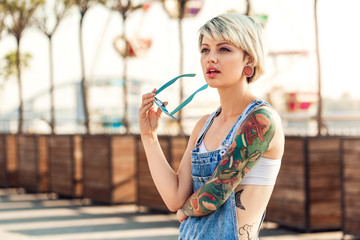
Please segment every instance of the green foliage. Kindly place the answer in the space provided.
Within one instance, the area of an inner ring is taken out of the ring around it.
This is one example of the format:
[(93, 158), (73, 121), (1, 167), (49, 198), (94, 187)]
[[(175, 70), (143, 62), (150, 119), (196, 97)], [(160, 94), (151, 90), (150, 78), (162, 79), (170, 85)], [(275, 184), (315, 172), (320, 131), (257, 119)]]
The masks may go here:
[[(17, 75), (17, 65), (16, 67), (17, 62), (16, 51), (12, 51), (5, 55), (2, 60), (4, 62), (4, 66), (1, 68), (0, 73), (4, 78), (6, 80), (12, 77), (16, 77)], [(30, 62), (32, 58), (32, 55), (28, 53), (22, 53), (20, 57), (20, 66), (23, 68), (27, 68), (30, 66)]]
[(0, 38), (1, 40), (1, 35), (4, 29), (5, 29), (4, 20), (6, 16), (7, 10), (7, 9), (3, 7), (5, 6), (0, 5)]

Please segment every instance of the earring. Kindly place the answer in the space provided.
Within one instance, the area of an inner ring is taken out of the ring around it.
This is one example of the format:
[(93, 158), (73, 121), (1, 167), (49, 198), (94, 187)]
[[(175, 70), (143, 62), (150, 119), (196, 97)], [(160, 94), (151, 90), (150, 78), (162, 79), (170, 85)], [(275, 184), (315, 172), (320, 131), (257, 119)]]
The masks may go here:
[(253, 68), (249, 66), (245, 66), (243, 69), (243, 74), (247, 77), (252, 77), (254, 73), (254, 69)]

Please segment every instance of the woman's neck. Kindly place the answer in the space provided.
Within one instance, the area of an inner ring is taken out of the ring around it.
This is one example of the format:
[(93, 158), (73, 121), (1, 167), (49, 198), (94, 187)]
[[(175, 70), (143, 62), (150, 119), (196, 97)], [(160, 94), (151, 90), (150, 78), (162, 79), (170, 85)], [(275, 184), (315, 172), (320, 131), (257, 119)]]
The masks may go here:
[(218, 89), (222, 111), (219, 117), (226, 121), (226, 120), (234, 117), (238, 117), (248, 105), (249, 104), (256, 98), (251, 91), (247, 83), (243, 83), (245, 84), (238, 84), (241, 86), (233, 86), (226, 88)]

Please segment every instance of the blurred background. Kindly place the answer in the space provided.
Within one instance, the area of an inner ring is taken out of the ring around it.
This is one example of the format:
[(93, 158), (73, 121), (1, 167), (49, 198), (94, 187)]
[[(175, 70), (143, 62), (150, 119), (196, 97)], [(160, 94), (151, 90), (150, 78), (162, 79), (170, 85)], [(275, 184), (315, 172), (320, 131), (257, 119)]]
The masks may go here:
[[(169, 109), (175, 108), (179, 102), (205, 83), (201, 71), (197, 41), (199, 27), (212, 17), (225, 12), (236, 11), (253, 16), (264, 27), (266, 48), (266, 74), (251, 86), (257, 96), (270, 102), (281, 114), (286, 135), (360, 135), (360, 96), (358, 92), (360, 85), (357, 72), (357, 57), (360, 53), (360, 33), (356, 29), (360, 21), (357, 15), (360, 5), (359, 1), (353, 0), (302, 1), (294, 0), (253, 0), (249, 1), (229, 0), (187, 1), (183, 16), (179, 16), (176, 1), (131, 1), (131, 6), (126, 6), (126, 1), (81, 1), (29, 0), (24, 7), (28, 13), (21, 27), (17, 27), (21, 10), (11, 15), (5, 5), (1, 10), (0, 71), (0, 131), (14, 133), (20, 131), (28, 133), (138, 133), (137, 116), (141, 96), (181, 73), (197, 73), (196, 78), (184, 79), (160, 95), (161, 99), (169, 101)], [(215, 110), (219, 105), (215, 90), (208, 89), (196, 96), (193, 102), (181, 112), (181, 126), (167, 117), (163, 118), (161, 133), (175, 135), (181, 133), (189, 134), (195, 122), (201, 116)], [(20, 76), (18, 74), (16, 56), (17, 49), (19, 53)], [(321, 130), (317, 127), (320, 120)], [(22, 89), (19, 93), (19, 83)]]
[[(283, 239), (360, 239), (360, 85), (358, 69), (360, 50), (359, 12), (360, 1), (355, 0), (0, 0), (0, 239), (177, 239), (179, 224), (164, 204), (152, 180), (138, 130), (138, 111), (143, 94), (161, 86), (174, 77), (184, 73), (197, 73), (195, 78), (183, 78), (160, 94), (159, 99), (169, 102), (168, 109), (172, 110), (188, 96), (205, 83), (201, 70), (198, 46), (198, 30), (207, 20), (221, 13), (236, 11), (251, 16), (263, 26), (266, 46), (266, 74), (250, 86), (258, 97), (269, 102), (280, 113), (286, 136), (285, 151), (280, 172), (268, 208), (260, 239)], [(164, 115), (159, 132), (159, 142), (170, 165), (176, 172), (186, 147), (189, 133), (199, 118), (216, 110), (219, 106), (216, 90), (209, 88), (196, 95), (193, 101), (176, 115), (177, 121)]]

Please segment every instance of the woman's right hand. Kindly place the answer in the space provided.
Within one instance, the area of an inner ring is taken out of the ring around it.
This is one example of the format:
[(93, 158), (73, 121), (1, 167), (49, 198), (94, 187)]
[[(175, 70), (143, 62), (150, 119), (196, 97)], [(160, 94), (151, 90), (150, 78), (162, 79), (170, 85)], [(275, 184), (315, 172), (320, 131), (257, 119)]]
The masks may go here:
[[(160, 108), (158, 108), (155, 112), (154, 104), (154, 100), (156, 89), (154, 89), (151, 93), (147, 93), (142, 96), (142, 102), (141, 106), (139, 110), (139, 122), (140, 134), (144, 136), (145, 135), (151, 135), (155, 133), (156, 133), (158, 127), (162, 112)], [(165, 106), (168, 102), (164, 102)]]

